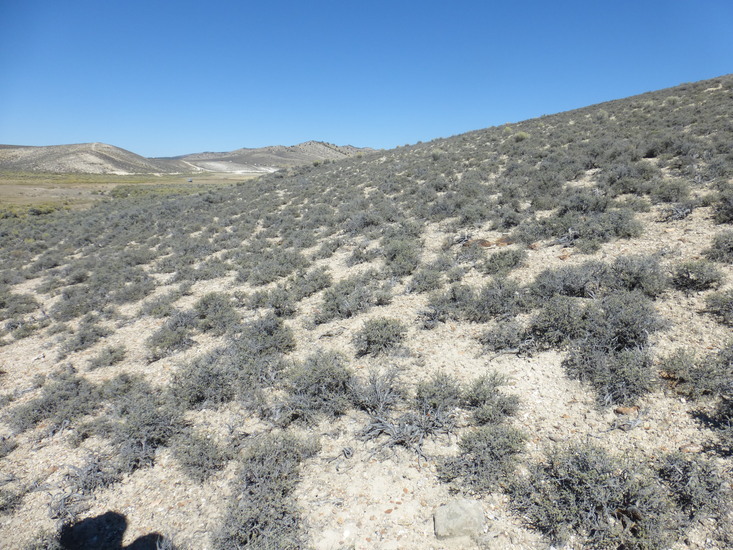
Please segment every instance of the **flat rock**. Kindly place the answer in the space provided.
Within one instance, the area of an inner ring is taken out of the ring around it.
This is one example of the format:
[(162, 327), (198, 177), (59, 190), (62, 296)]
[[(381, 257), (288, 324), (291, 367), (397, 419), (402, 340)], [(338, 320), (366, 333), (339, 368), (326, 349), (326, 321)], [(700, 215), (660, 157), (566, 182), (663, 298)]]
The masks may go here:
[(473, 537), (479, 537), (483, 532), (485, 523), (485, 519), (481, 503), (477, 501), (466, 499), (457, 499), (437, 507), (434, 512), (434, 526), (435, 536), (439, 539), (445, 539), (464, 536)]

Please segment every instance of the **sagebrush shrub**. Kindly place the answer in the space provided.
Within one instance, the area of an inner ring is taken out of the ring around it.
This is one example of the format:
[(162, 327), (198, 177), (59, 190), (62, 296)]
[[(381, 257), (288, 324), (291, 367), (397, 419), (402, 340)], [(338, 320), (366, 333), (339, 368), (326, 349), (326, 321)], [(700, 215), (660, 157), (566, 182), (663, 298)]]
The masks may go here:
[(421, 293), (435, 290), (441, 287), (443, 283), (441, 272), (435, 269), (427, 268), (422, 268), (415, 271), (407, 288), (408, 292)]
[(623, 404), (632, 403), (655, 388), (657, 380), (650, 354), (645, 348), (631, 348), (618, 351), (588, 346), (582, 346), (571, 351), (567, 358), (563, 362), (563, 366), (569, 377), (590, 383), (596, 391), (599, 401), (603, 404)]
[(52, 434), (66, 423), (71, 422), (95, 411), (100, 405), (100, 396), (97, 388), (84, 378), (77, 375), (73, 372), (64, 371), (55, 375), (43, 386), (41, 396), (13, 409), (8, 420), (11, 426), (15, 431), (22, 432), (34, 427), (42, 421), (49, 420), (48, 432)]
[(535, 345), (541, 348), (551, 348), (564, 347), (570, 342), (583, 337), (587, 332), (587, 324), (585, 318), (586, 308), (578, 302), (578, 299), (562, 295), (557, 295), (550, 298), (538, 312), (532, 318), (527, 332), (534, 340)]
[(352, 317), (382, 303), (389, 303), (389, 292), (379, 288), (375, 283), (376, 276), (372, 271), (365, 274), (345, 279), (324, 290), (322, 303), (314, 318), (315, 323), (320, 324), (336, 319)]
[(733, 186), (729, 185), (719, 192), (716, 202), (714, 205), (715, 213), (715, 219), (717, 223), (733, 223)]
[(239, 338), (236, 342), (237, 347), (247, 351), (254, 355), (264, 355), (278, 353), (286, 353), (295, 349), (296, 345), (292, 329), (283, 323), (283, 321), (271, 312), (262, 317), (245, 324)]
[(98, 354), (89, 361), (89, 370), (110, 366), (120, 363), (125, 357), (127, 351), (125, 345), (119, 345), (117, 346), (109, 346), (105, 348)]
[(111, 334), (111, 330), (99, 325), (96, 319), (90, 317), (82, 320), (78, 328), (68, 340), (63, 344), (61, 355), (62, 358), (69, 354), (87, 349), (91, 347), (103, 338)]
[(731, 510), (731, 491), (728, 483), (711, 461), (699, 456), (686, 456), (678, 451), (662, 456), (656, 469), (657, 475), (669, 489), (676, 506), (682, 513), (685, 523), (689, 523), (710, 517), (721, 518)]
[(711, 244), (711, 247), (705, 251), (705, 256), (710, 260), (722, 263), (733, 263), (733, 230), (726, 230), (715, 235)]
[(484, 352), (501, 352), (511, 350), (518, 350), (521, 344), (526, 340), (527, 336), (524, 327), (514, 320), (499, 321), (492, 327), (484, 332), (479, 338), (479, 342), (482, 344)]
[(223, 523), (213, 537), (213, 547), (218, 550), (228, 550), (232, 548), (246, 548), (264, 550), (295, 550), (307, 546), (301, 525), (301, 513), (293, 494), (300, 478), (300, 463), (318, 452), (318, 442), (301, 440), (287, 433), (259, 437), (248, 447), (237, 475), (237, 481)]
[(197, 432), (189, 430), (175, 436), (171, 441), (171, 446), (174, 456), (186, 474), (195, 481), (202, 483), (208, 479), (214, 472), (222, 470), (225, 466), (227, 461), (227, 454), (210, 438)]
[(218, 336), (237, 330), (240, 318), (233, 306), (231, 297), (227, 294), (215, 292), (211, 292), (204, 295), (194, 304), (193, 309), (197, 317), (197, 327), (204, 332), (209, 332), (213, 335)]
[(722, 292), (716, 292), (707, 296), (705, 301), (706, 305), (706, 311), (718, 317), (722, 323), (728, 326), (733, 326), (733, 289)]
[(519, 409), (519, 398), (515, 395), (505, 395), (499, 391), (499, 387), (506, 384), (506, 379), (494, 372), (479, 377), (470, 383), (468, 387), (463, 390), (462, 406), (466, 409), (471, 411), (475, 422), (480, 425), (501, 423), (507, 418), (516, 414)]
[(722, 272), (713, 264), (704, 260), (691, 260), (680, 263), (676, 266), (672, 275), (672, 282), (676, 289), (688, 292), (697, 292), (707, 290), (719, 286), (723, 280), (724, 276)]
[(173, 377), (169, 387), (169, 391), (177, 404), (187, 409), (192, 408), (215, 407), (232, 400), (236, 394), (234, 385), (237, 373), (227, 362), (222, 361), (222, 351), (214, 351), (193, 360), (178, 368)]
[(417, 268), (420, 262), (421, 252), (422, 245), (419, 241), (408, 239), (393, 239), (383, 246), (383, 252), (387, 268), (397, 277), (401, 277), (409, 275)]
[(288, 422), (300, 419), (312, 423), (319, 415), (338, 416), (346, 412), (355, 403), (354, 394), (355, 378), (344, 356), (335, 352), (319, 350), (302, 362), (296, 362), (286, 374), (286, 387), (288, 394), (282, 406), (283, 421)]
[(406, 390), (400, 376), (400, 372), (395, 368), (389, 368), (382, 371), (371, 369), (366, 380), (362, 381), (356, 381), (354, 389), (356, 405), (370, 414), (380, 416), (392, 410), (397, 404), (405, 399)]
[(553, 450), (544, 461), (529, 465), (529, 475), (515, 479), (509, 488), (512, 506), (531, 527), (536, 528), (556, 544), (564, 544), (572, 535), (580, 545), (590, 548), (639, 548), (650, 549), (663, 548), (670, 541), (675, 525), (670, 503), (665, 492), (651, 473), (641, 466), (609, 454), (599, 447), (587, 444)]
[(522, 452), (526, 438), (519, 430), (510, 426), (488, 424), (472, 430), (460, 438), (458, 456), (444, 459), (439, 467), (439, 475), (442, 480), (455, 483), (462, 491), (490, 492), (498, 487), (499, 483), (512, 477), (517, 464), (517, 455)]
[(358, 356), (369, 355), (380, 355), (394, 350), (404, 339), (407, 329), (403, 323), (395, 319), (383, 318), (374, 318), (366, 321), (361, 329), (357, 331), (354, 337), (354, 343)]
[(194, 343), (191, 337), (193, 329), (196, 323), (195, 316), (190, 310), (183, 312), (177, 312), (170, 316), (163, 326), (150, 336), (146, 342), (151, 353), (150, 359), (154, 361), (166, 356), (173, 352), (186, 349)]
[(111, 401), (111, 412), (105, 417), (95, 420), (93, 431), (108, 438), (115, 449), (117, 468), (122, 472), (128, 473), (154, 465), (157, 448), (167, 445), (173, 436), (181, 432), (185, 425), (182, 416), (182, 409), (165, 400), (161, 393), (141, 378), (123, 374), (105, 383), (101, 389), (103, 397)]
[(613, 263), (611, 267), (613, 278), (613, 287), (630, 291), (638, 290), (653, 298), (662, 294), (668, 285), (668, 277), (655, 256), (638, 254), (619, 256)]
[(483, 264), (481, 268), (486, 274), (493, 275), (504, 275), (510, 271), (524, 264), (528, 255), (527, 251), (522, 249), (505, 249), (493, 253)]

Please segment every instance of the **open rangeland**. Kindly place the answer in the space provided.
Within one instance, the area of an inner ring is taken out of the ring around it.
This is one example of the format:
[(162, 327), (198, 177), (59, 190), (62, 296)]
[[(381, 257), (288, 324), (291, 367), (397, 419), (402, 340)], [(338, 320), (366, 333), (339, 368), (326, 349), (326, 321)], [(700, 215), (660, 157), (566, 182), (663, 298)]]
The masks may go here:
[[(546, 117), (357, 157), (290, 168), (228, 186), (199, 177), (183, 193), (167, 178), (157, 192), (147, 180), (73, 179), (17, 180), (15, 194), (42, 188), (87, 194), (89, 209), (12, 215), (0, 220), (0, 385), (0, 545), (9, 548), (300, 548), (335, 549), (522, 548), (724, 549), (733, 546), (731, 499), (733, 396), (733, 77), (727, 76)], [(451, 536), (436, 538), (436, 509), (465, 498), (477, 513), (476, 525), (448, 525)]]

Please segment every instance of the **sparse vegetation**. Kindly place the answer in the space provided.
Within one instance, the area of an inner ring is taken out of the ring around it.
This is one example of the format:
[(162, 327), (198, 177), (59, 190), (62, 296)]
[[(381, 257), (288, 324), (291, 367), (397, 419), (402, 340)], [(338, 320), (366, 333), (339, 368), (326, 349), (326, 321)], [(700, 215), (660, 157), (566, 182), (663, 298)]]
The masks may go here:
[(377, 355), (386, 353), (392, 350), (400, 344), (403, 340), (407, 329), (402, 323), (394, 319), (382, 318), (375, 318), (365, 322), (363, 328), (357, 332), (354, 338), (354, 342), (358, 356), (367, 355)]
[(628, 461), (614, 456), (597, 446), (583, 445), (554, 450), (543, 461), (531, 465), (529, 475), (515, 479), (510, 488), (512, 504), (530, 526), (538, 529), (554, 543), (563, 545), (572, 535), (584, 546), (596, 548), (664, 548), (672, 539), (675, 524), (670, 504), (661, 486), (650, 473)]
[[(353, 530), (350, 517), (359, 483), (372, 476), (434, 505), (433, 476), (485, 503), (490, 493), (496, 521), (523, 522), (555, 544), (594, 548), (730, 547), (733, 393), (729, 328), (733, 324), (730, 124), (732, 76), (559, 114), (339, 161), (293, 167), (234, 185), (201, 186), (147, 185), (134, 177), (82, 212), (42, 206), (0, 211), (0, 413), (5, 432), (0, 433), (0, 507), (8, 532), (30, 517), (52, 518), (32, 530), (50, 548), (91, 509), (104, 509), (112, 492), (124, 500), (139, 494), (134, 521), (151, 506), (181, 508), (163, 518), (222, 511), (220, 519), (201, 517), (202, 530), (183, 527), (195, 547), (298, 548), (321, 543), (304, 529), (358, 533), (358, 544), (387, 545), (404, 513), (390, 503), (393, 524), (367, 518)], [(401, 544), (429, 547), (420, 531), (410, 530)], [(369, 498), (398, 501), (376, 482)], [(344, 493), (332, 483), (337, 475), (350, 484)], [(599, 410), (586, 410), (589, 391)], [(308, 442), (328, 439), (322, 452)], [(309, 481), (295, 492), (303, 471)], [(671, 341), (681, 351), (664, 354)], [(581, 383), (555, 380), (560, 373)], [(408, 477), (399, 468), (418, 466)]]

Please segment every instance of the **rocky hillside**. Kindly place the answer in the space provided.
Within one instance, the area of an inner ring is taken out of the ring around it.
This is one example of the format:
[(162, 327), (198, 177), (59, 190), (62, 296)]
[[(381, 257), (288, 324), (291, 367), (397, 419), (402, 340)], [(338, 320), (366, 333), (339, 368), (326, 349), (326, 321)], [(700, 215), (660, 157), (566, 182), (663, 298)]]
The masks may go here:
[(271, 173), (281, 168), (316, 162), (337, 160), (372, 150), (345, 146), (339, 146), (321, 142), (310, 141), (294, 146), (275, 146), (252, 149), (241, 149), (226, 153), (200, 153), (171, 158), (147, 158), (114, 146), (101, 143), (94, 143), (37, 147), (5, 145), (0, 146), (0, 172), (37, 172), (60, 173), (111, 174), (123, 175), (135, 174), (193, 173), (203, 171), (245, 173)]
[(82, 212), (63, 212), (0, 218), (0, 539), (8, 548), (111, 547), (384, 549), (411, 548), (548, 548), (721, 549), (733, 547), (733, 339), (733, 77), (727, 76), (549, 116), (388, 151), (289, 168), (240, 184), (173, 195), (139, 184)]

